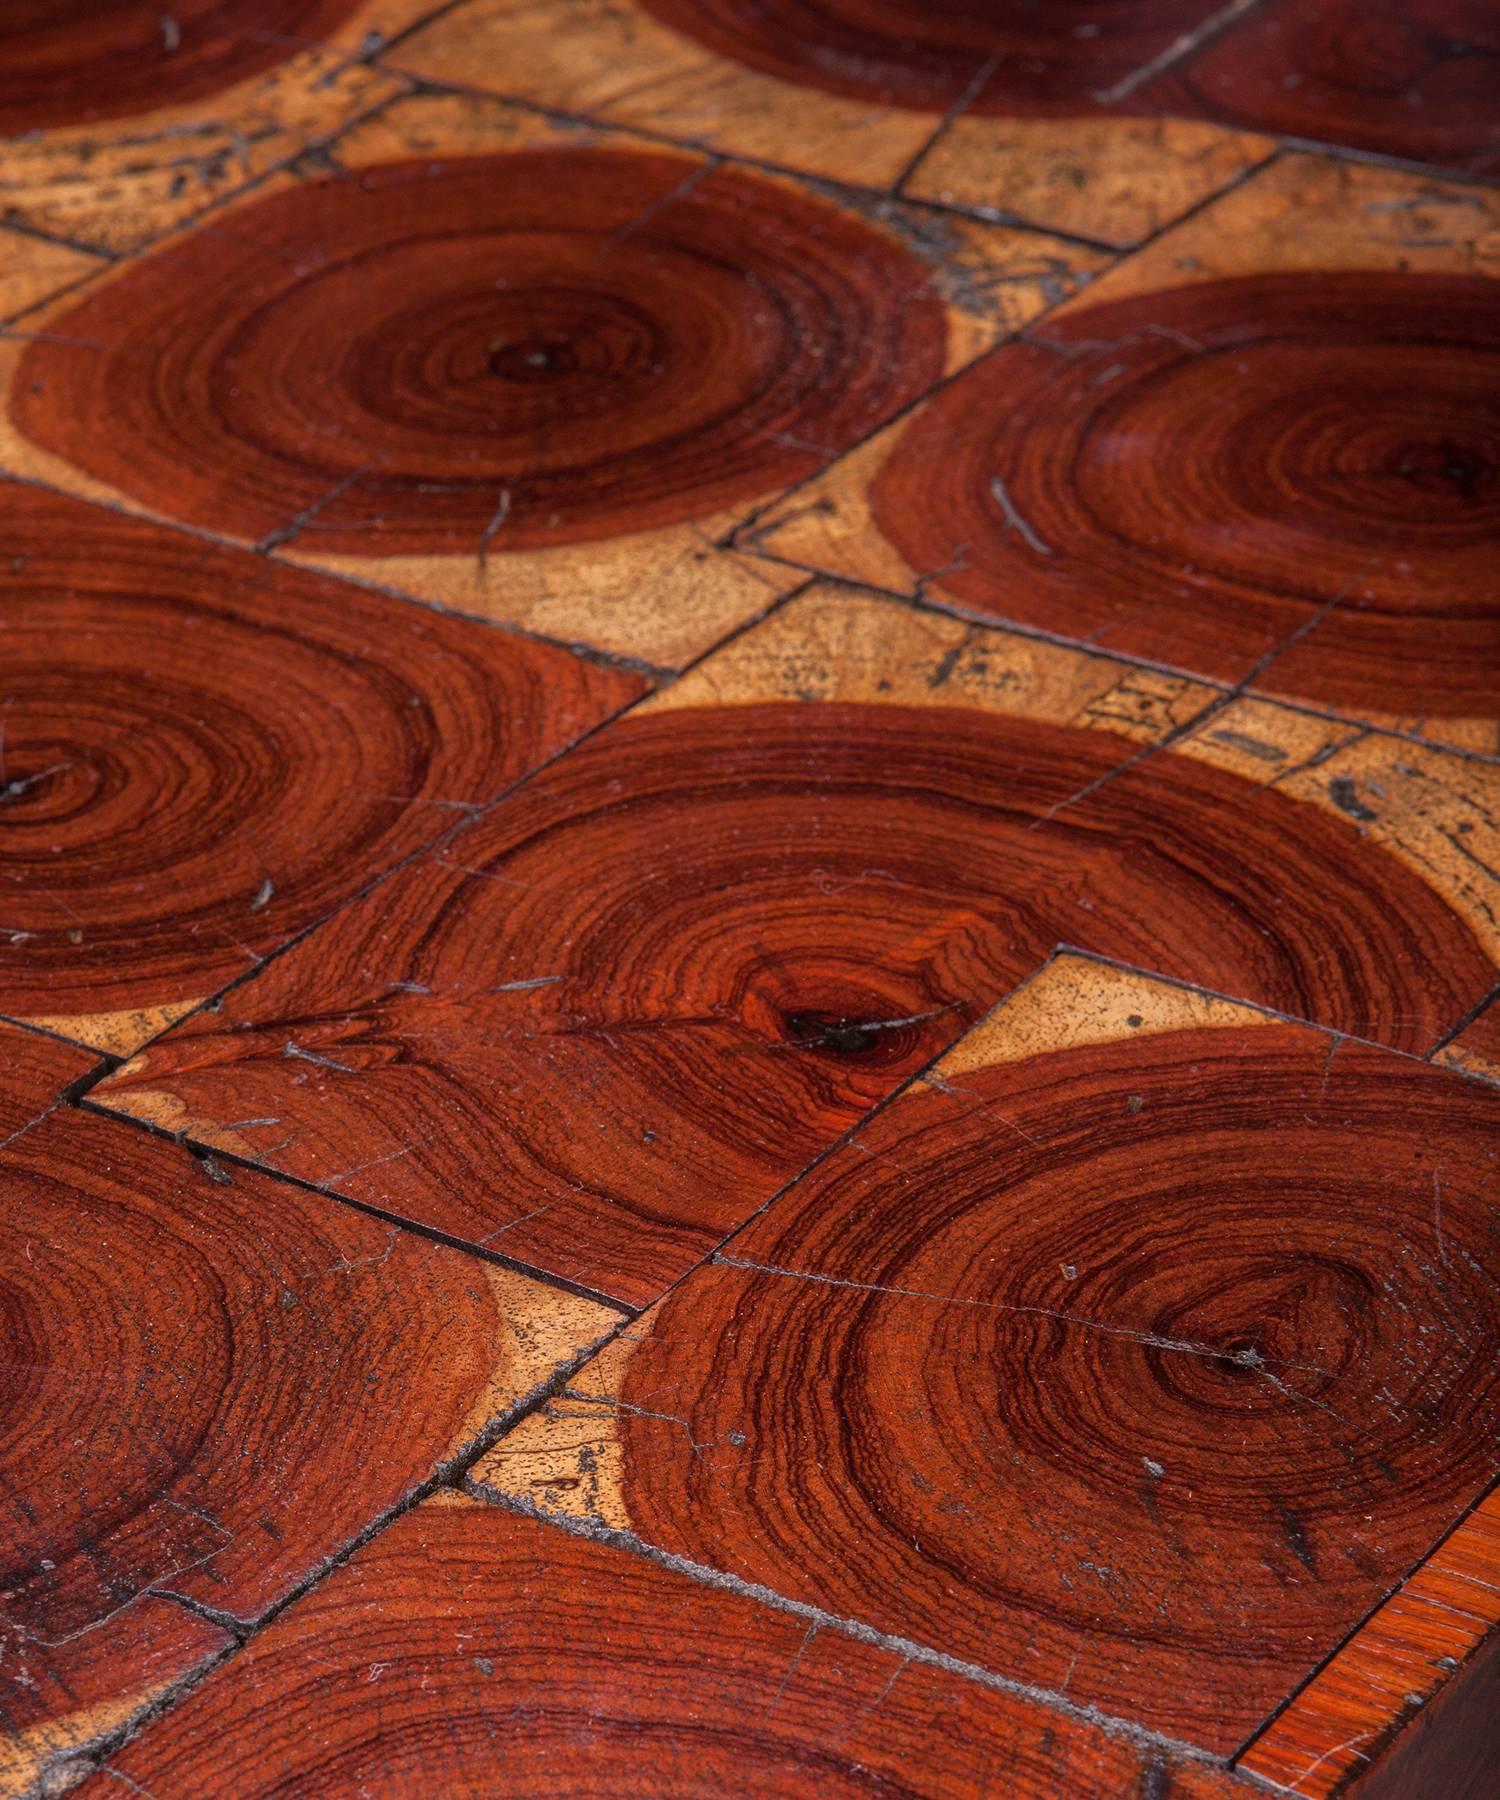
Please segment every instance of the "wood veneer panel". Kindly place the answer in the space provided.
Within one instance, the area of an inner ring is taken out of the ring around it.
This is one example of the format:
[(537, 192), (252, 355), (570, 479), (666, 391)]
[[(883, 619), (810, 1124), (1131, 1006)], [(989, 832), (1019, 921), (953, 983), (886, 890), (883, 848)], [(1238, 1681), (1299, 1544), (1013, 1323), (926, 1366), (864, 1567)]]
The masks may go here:
[(799, 1183), (480, 1462), (474, 1478), (498, 1491), (633, 1530), (652, 1545), (1214, 1751), (1231, 1753), (1426, 1551), (1500, 1467), (1494, 1405), (1500, 1324), (1492, 1221), (1500, 1098), (1447, 1072), (1179, 989), (1063, 958)]
[[(1050, 240), (868, 200), (842, 205), (808, 187), (628, 138), (596, 142), (496, 103), (451, 98), (414, 101), (340, 141), (340, 173), (280, 182), (216, 218), (213, 228), (123, 268), (35, 322), (39, 339), (10, 353), (6, 461), (63, 487), (117, 501), (412, 594), (665, 663), (687, 661), (795, 584), (795, 577), (715, 547), (751, 506), (810, 474), (1099, 267), (1101, 257)], [(92, 427), (102, 397), (112, 428)]]
[(0, 865), (0, 1010), (109, 1051), (128, 1052), (416, 849), (642, 692), (639, 677), (591, 666), (563, 651), (280, 566), (39, 489), (0, 483), (0, 655), (5, 671), (3, 854)]
[(410, 74), (472, 86), (865, 186), (894, 184), (930, 141), (948, 109), (962, 102), (978, 110), (977, 139), (959, 159), (939, 152), (922, 164), (916, 185), (924, 197), (958, 201), (1043, 226), (1128, 245), (1206, 197), (1271, 150), (1268, 141), (1203, 122), (1143, 120), (1100, 105), (1097, 97), (1215, 9), (1196, 0), (1171, 0), (1148, 6), (1102, 3), (1051, 5), (1018, 19), (1012, 9), (863, 4), (828, 7), (790, 3), (750, 8), (683, 0), (563, 0), (471, 0), (400, 44), (393, 61)]
[(115, 1121), (72, 1112), (48, 1117), (0, 1152), (6, 1238), (6, 1428), (0, 1439), (0, 1541), (5, 1545), (0, 1583), (0, 1786), (19, 1793), (45, 1765), (121, 1721), (227, 1640), (221, 1631), (159, 1596), (174, 1592), (243, 1620), (254, 1620), (555, 1369), (605, 1336), (618, 1319), (606, 1310), (416, 1237), (323, 1198), (242, 1170), (210, 1172), (176, 1147)]
[(8, 9), (0, 33), (0, 155), (5, 169), (4, 216), (98, 249), (126, 252), (196, 214), (404, 89), (404, 82), (359, 63), (321, 39), (354, 10), (350, 0), (182, 0), (167, 11), (152, 1), (35, 1)]
[(1493, 890), (1439, 833), (1493, 805), (1488, 790), (1448, 791), (1441, 782), (1492, 768), (1438, 756), (1375, 797), (1389, 762), (1418, 755), (1396, 739), (1350, 753), (1281, 792), (1242, 739), (1295, 770), (1304, 733), (1328, 723), (1268, 707), (1226, 743), (1194, 735), (1132, 770), (1138, 751), (1193, 724), (1212, 694), (1180, 679), (830, 591), (803, 597), (631, 716), (556, 763), (460, 838), (399, 874), (228, 997), (220, 1013), (189, 1020), (98, 1088), (99, 1100), (633, 1303), (648, 1301), (1065, 941), (1408, 1048), (1425, 1049), (1494, 982)]
[(1195, 1770), (1193, 1787), (1178, 1786), (1178, 1768), (1072, 1718), (835, 1634), (621, 1552), (450, 1494), (419, 1507), (366, 1547), (170, 1715), (152, 1725), (79, 1790), (80, 1800), (100, 1800), (130, 1783), (164, 1800), (209, 1792), (228, 1759), (240, 1794), (522, 1796), (842, 1795), (973, 1796), (1000, 1791), (1030, 1800), (1065, 1792), (1081, 1800), (1239, 1792), (1222, 1774)]
[(1500, 203), (1427, 181), (1295, 158), (1276, 167), (1115, 271), (774, 511), (755, 539), (780, 557), (893, 588), (913, 585), (970, 613), (1009, 619), (1225, 681), (1254, 677), (1257, 689), (1492, 753), (1500, 748), (1500, 621), (1490, 576), (1500, 516), (1500, 326), (1493, 278)]
[(1481, 175), (1500, 170), (1500, 110), (1496, 103), (1495, 67), (1500, 54), (1500, 20), (1488, 0), (1408, 0), (1371, 6), (1361, 0), (1270, 0), (1138, 92), (1141, 105), (1212, 119), (1243, 128), (1330, 143)]
[[(1311, 1800), (1326, 1800), (1348, 1789), (1353, 1776), (1360, 1795), (1442, 1792), (1458, 1800), (1485, 1793), (1484, 1774), (1500, 1751), (1495, 1714), (1485, 1708), (1493, 1696), (1495, 1658), (1500, 1652), (1500, 1493), (1492, 1492), (1370, 1618), (1237, 1761), (1239, 1767)], [(1466, 1716), (1443, 1717), (1453, 1707)]]

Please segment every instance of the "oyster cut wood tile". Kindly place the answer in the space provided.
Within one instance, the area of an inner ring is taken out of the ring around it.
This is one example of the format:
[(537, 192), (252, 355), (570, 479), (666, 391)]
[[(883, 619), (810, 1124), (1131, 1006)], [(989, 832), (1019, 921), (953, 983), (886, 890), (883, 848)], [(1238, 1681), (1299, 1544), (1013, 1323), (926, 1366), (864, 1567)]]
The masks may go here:
[[(674, 667), (696, 656), (797, 583), (784, 571), (717, 546), (750, 509), (804, 478), (1103, 266), (1101, 255), (1048, 238), (931, 214), (866, 195), (849, 199), (634, 137), (582, 134), (492, 102), (453, 97), (414, 99), (340, 139), (338, 170), (281, 179), (36, 319), (36, 340), (7, 349), (9, 425), (0, 428), (0, 461), (47, 481), (461, 609)], [(102, 392), (112, 429), (92, 428)]]
[(752, 540), (780, 558), (901, 591), (912, 587), (970, 614), (1003, 618), (1117, 651), (1489, 754), (1500, 752), (1500, 621), (1490, 576), (1500, 517), (1500, 199), (1491, 193), (1298, 156), (1283, 161), (1123, 264), (771, 512)]
[(356, 0), (174, 0), (169, 12), (153, 0), (67, 0), (62, 4), (12, 6), (0, 26), (0, 205), (5, 217), (100, 250), (124, 252), (196, 214), (406, 88), (399, 79), (364, 66), (332, 42), (356, 10)]
[(1500, 17), (1489, 0), (1401, 0), (1400, 4), (1368, 5), (1359, 0), (1268, 0), (1138, 91), (1141, 105), (1257, 131), (1324, 142), (1477, 175), (1500, 172), (1500, 107), (1496, 103), (1496, 66), (1500, 59)]
[(1476, 1499), (1500, 1469), (1494, 1224), (1500, 1097), (1447, 1071), (1114, 968), (1062, 956), (773, 1205), (481, 1460), (472, 1477), (485, 1490), (634, 1533), (648, 1545), (1214, 1752), (1231, 1755)]
[(3, 704), (4, 801), (0, 809), (0, 1011), (110, 1052), (127, 1053), (392, 867), (643, 692), (640, 677), (590, 665), (564, 651), (278, 565), (32, 487), (0, 482), (0, 700)]
[[(839, 1798), (877, 1793), (950, 1800), (991, 1790), (1033, 1800), (1065, 1791), (1080, 1800), (1149, 1793), (1163, 1800), (1226, 1800), (1243, 1790), (1224, 1776), (1078, 1724), (1062, 1736), (1056, 1718), (1030, 1702), (692, 1581), (643, 1559), (452, 1494), (410, 1512), (166, 1718), (154, 1724), (78, 1791), (79, 1800), (105, 1800), (131, 1784), (165, 1800), (201, 1795), (227, 1757), (243, 1799), (314, 1790), (335, 1800), (371, 1794), (606, 1797), (744, 1795), (763, 1800), (811, 1790)], [(380, 1687), (379, 1712), (370, 1713), (370, 1685)]]
[(1473, 0), (16, 0), (0, 9), (0, 1800), (581, 1800), (854, 1800), (1491, 1800), (1500, 1744), (1500, 262), (1500, 14)]
[(180, 1595), (222, 1620), (252, 1621), (306, 1579), (555, 1370), (609, 1335), (619, 1315), (257, 1173), (214, 1167), (114, 1119), (56, 1112), (0, 1149), (5, 1238), (6, 1486), (0, 1509), (0, 1788), (17, 1794), (83, 1743), (125, 1721), (162, 1689), (232, 1641), (224, 1629), (165, 1596)]
[[(1217, 10), (1210, 0), (1163, 0), (1145, 6), (1108, 0), (998, 11), (992, 6), (924, 8), (881, 0), (829, 7), (784, 0), (752, 7), (686, 0), (472, 0), (411, 35), (393, 54), (393, 65), (421, 78), (455, 83), (855, 184), (888, 188), (916, 163), (909, 189), (921, 196), (1119, 245), (1133, 244), (1201, 201), (1271, 152), (1270, 141), (1208, 122), (1138, 119), (1108, 97)], [(960, 121), (919, 161), (953, 112)]]
[[(1064, 942), (1407, 1049), (1428, 1050), (1495, 982), (1494, 887), (1459, 858), (1448, 837), (1489, 802), (1471, 774), (1497, 771), (1437, 754), (1361, 821), (1348, 808), (1409, 744), (1377, 739), (1298, 777), (1299, 732), (1328, 723), (1271, 707), (1219, 742), (1214, 690), (1099, 658), (830, 590), (808, 594), (535, 779), (473, 828), (395, 876), (229, 996), (220, 1011), (187, 1021), (98, 1087), (97, 1100), (636, 1305), (652, 1299)], [(1242, 747), (1267, 742), (1289, 769), (1282, 786)], [(1290, 858), (1302, 876), (1290, 891), (1277, 871)], [(233, 1122), (271, 1115), (277, 1127), (241, 1129)]]

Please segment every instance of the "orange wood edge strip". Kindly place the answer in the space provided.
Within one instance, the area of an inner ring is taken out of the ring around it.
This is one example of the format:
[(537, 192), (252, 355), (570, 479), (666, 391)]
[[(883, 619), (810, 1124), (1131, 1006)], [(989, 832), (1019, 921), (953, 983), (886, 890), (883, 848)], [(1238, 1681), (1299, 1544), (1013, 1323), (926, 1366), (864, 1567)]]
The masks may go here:
[[(1313, 1800), (1335, 1795), (1373, 1764), (1411, 1716), (1469, 1661), (1500, 1624), (1500, 1490), (1498, 1486), (1382, 1605), (1294, 1700), (1238, 1757), (1236, 1767)], [(1493, 1728), (1500, 1757), (1500, 1718)]]

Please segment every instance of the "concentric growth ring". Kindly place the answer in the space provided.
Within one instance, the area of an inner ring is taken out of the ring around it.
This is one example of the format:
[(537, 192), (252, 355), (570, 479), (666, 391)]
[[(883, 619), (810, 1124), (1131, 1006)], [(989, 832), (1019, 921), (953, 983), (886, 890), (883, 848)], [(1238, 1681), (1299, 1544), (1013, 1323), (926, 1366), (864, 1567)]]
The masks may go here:
[(318, 550), (353, 555), (472, 554), (499, 516), (494, 552), (573, 543), (693, 520), (796, 481), (927, 388), (943, 371), (946, 328), (943, 304), (919, 262), (856, 216), (762, 177), (677, 156), (568, 148), (432, 163), (386, 164), (351, 181), (312, 182), (256, 200), (236, 214), (234, 230), (149, 258), (76, 307), (29, 350), (12, 399), (17, 426), (37, 444), (174, 517), (254, 539), (315, 509)]
[[(1386, 683), (1399, 690), (1406, 657), (1440, 630), (1477, 652), (1481, 639), (1495, 649), (1494, 546), (1500, 539), (1500, 322), (1491, 283), (1468, 277), (1350, 273), (1276, 275), (1214, 281), (1083, 309), (1048, 327), (1048, 343), (1016, 344), (937, 397), (905, 433), (872, 486), (875, 522), (916, 569), (952, 566), (954, 544), (968, 546), (961, 566), (943, 574), (944, 588), (976, 607), (1082, 635), (1152, 654), (1175, 639), (1178, 662), (1210, 639), (1253, 657), (1328, 606), (1348, 663), (1299, 668), (1299, 693), (1321, 701), (1381, 704), (1368, 686), (1387, 657)], [(1442, 717), (1494, 711), (1490, 668), (1457, 654), (1422, 691), (1425, 711)], [(1240, 672), (1201, 660), (1186, 665), (1214, 674)]]
[[(754, 1230), (746, 1261), (811, 1274), (814, 1280), (729, 1269), (666, 1300), (651, 1337), (630, 1359), (617, 1420), (626, 1458), (624, 1505), (647, 1540), (1017, 1676), (1056, 1686), (1073, 1667), (1070, 1695), (1116, 1709), (1149, 1667), (1157, 1724), (1184, 1733), (1214, 1729), (1325, 1650), (1490, 1479), (1499, 1339), (1483, 1195), (1492, 1184), (1494, 1108), (1420, 1065), (1345, 1045), (1329, 1070), (1327, 1042), (1298, 1027), (1178, 1032), (963, 1074), (952, 1089), (906, 1099)], [(685, 1465), (676, 1402), (690, 1400), (692, 1440), (716, 1451)]]
[(966, 97), (977, 111), (1030, 114), (1092, 110), (1095, 95), (1144, 66), (1214, 10), (1205, 0), (1053, 0), (1024, 8), (998, 0), (948, 0), (937, 6), (917, 0), (773, 0), (749, 7), (736, 0), (643, 0), (660, 21), (725, 57), (781, 79), (857, 99), (941, 113)]
[(199, 100), (269, 72), (325, 38), (356, 10), (358, 0), (259, 0), (250, 8), (234, 0), (173, 0), (170, 6), (133, 0), (15, 0), (0, 17), (0, 136), (126, 117)]

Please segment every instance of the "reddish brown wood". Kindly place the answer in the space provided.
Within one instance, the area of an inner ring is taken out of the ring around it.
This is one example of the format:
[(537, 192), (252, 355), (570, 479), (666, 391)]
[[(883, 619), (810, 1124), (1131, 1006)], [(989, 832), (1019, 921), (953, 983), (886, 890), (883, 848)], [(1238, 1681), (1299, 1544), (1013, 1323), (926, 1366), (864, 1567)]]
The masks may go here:
[(1452, 1800), (1485, 1800), (1493, 1788), (1495, 1771), (1500, 1759), (1500, 1634), (1493, 1634), (1465, 1667), (1460, 1676), (1440, 1692), (1433, 1704), (1394, 1741), (1385, 1757), (1349, 1792), (1362, 1800), (1412, 1800), (1413, 1796), (1433, 1794)]
[[(14, 424), (34, 444), (159, 513), (248, 540), (302, 526), (305, 547), (327, 555), (495, 554), (573, 544), (694, 519), (791, 484), (926, 390), (945, 370), (946, 312), (926, 265), (857, 215), (752, 173), (663, 153), (575, 148), (393, 163), (283, 188), (239, 209), (233, 231), (171, 245), (58, 316), (24, 359), (10, 399)], [(91, 428), (103, 407), (112, 429)]]
[(1500, 1461), (1497, 1260), (1491, 1215), (1500, 1132), (1500, 1094), (1426, 1066), (1295, 1026), (1168, 1032), (965, 1072), (897, 1101), (728, 1247), (738, 1265), (701, 1271), (666, 1299), (628, 1356), (613, 1427), (624, 1447), (620, 1500), (646, 1542), (1226, 1754), (1233, 1750), (1483, 1491)]
[(1441, 1061), (1478, 1077), (1500, 1082), (1500, 995), (1490, 1001), (1438, 1054)]
[(1238, 1766), (1309, 1800), (1327, 1800), (1356, 1786), (1362, 1794), (1483, 1794), (1482, 1772), (1500, 1752), (1500, 1717), (1491, 1708), (1500, 1647), (1500, 1490), (1493, 1490), (1353, 1635), (1236, 1761)]
[(1322, 141), (1483, 175), (1500, 170), (1500, 110), (1496, 104), (1496, 68), (1500, 53), (1500, 18), (1490, 0), (1270, 0), (1138, 93), (1138, 103), (1149, 109), (1191, 114), (1297, 138)]
[(1240, 1792), (1227, 1778), (1206, 1769), (1182, 1789), (1171, 1763), (1083, 1723), (687, 1579), (644, 1560), (487, 1507), (449, 1497), (403, 1518), (79, 1790), (79, 1800), (110, 1800), (131, 1783), (161, 1800), (199, 1800), (232, 1766), (237, 1797), (441, 1794), (445, 1796), (754, 1796), (777, 1800), (789, 1795), (968, 1797), (1002, 1793), (1032, 1800), (1065, 1792), (1074, 1800)]
[(0, 656), (4, 669), (4, 790), (0, 797), (0, 1012), (56, 1019), (58, 1028), (106, 1048), (129, 1050), (167, 1019), (100, 1020), (99, 1015), (176, 1008), (211, 994), (280, 944), (642, 691), (639, 678), (589, 666), (561, 651), (216, 547), (32, 488), (0, 485), (6, 556), (0, 560)]
[(870, 487), (872, 519), (914, 570), (941, 569), (940, 591), (972, 608), (1228, 680), (1242, 679), (1269, 653), (1303, 632), (1261, 678), (1264, 689), (1360, 713), (1493, 718), (1500, 625), (1491, 567), (1500, 524), (1500, 326), (1492, 282), (1476, 277), (1358, 273), (1272, 275), (1214, 281), (1075, 310), (994, 356), (942, 392), (897, 440)]
[(0, 134), (10, 135), (126, 116), (198, 100), (268, 72), (331, 32), (356, 10), (360, 0), (173, 0), (169, 9), (153, 0), (14, 0), (0, 22)]
[(5, 1146), (0, 1162), (6, 1235), (0, 1353), (5, 1385), (4, 1481), (0, 1519), (0, 1780), (115, 1723), (226, 1638), (156, 1594), (177, 1593), (248, 1621), (287, 1593), (561, 1361), (586, 1349), (612, 1322), (599, 1310), (259, 1174), (210, 1168), (134, 1127), (72, 1112), (51, 1116)]
[(961, 0), (935, 7), (913, 0), (778, 0), (750, 7), (733, 0), (643, 0), (646, 11), (718, 54), (782, 79), (857, 99), (942, 113), (970, 95), (974, 111), (1031, 116), (1097, 111), (1097, 96), (1144, 67), (1217, 10), (1213, 0), (1044, 0), (1038, 7), (996, 6), (992, 0)]
[[(1493, 965), (1443, 899), (1345, 819), (1167, 752), (1087, 793), (1133, 754), (1114, 734), (952, 709), (786, 703), (644, 713), (624, 721), (554, 765), (447, 850), (394, 878), (229, 998), (221, 1014), (188, 1022), (100, 1090), (101, 1098), (632, 1303), (653, 1297), (1064, 940), (1406, 1048), (1424, 1048), (1494, 980)], [(270, 1115), (279, 1125), (239, 1132), (232, 1122)]]
[(0, 1146), (45, 1114), (70, 1085), (88, 1073), (97, 1060), (84, 1050), (35, 1033), (0, 1025)]

